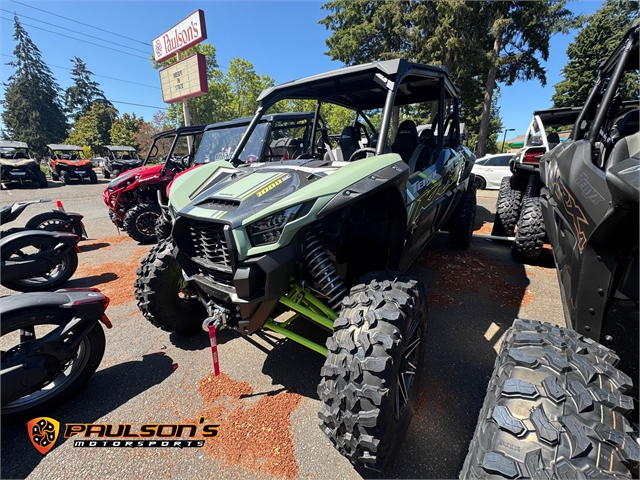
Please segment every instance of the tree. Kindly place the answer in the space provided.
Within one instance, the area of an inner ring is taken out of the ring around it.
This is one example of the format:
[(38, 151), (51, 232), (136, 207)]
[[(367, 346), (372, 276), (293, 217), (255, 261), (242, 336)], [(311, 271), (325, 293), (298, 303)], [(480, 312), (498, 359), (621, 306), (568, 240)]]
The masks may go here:
[(253, 64), (246, 60), (235, 57), (230, 63), (229, 69), (225, 77), (224, 81), (229, 87), (230, 99), (229, 107), (232, 118), (237, 118), (247, 116), (252, 116), (255, 112), (258, 106), (257, 98), (264, 89), (274, 86), (275, 82), (272, 78), (266, 75), (259, 75), (255, 72)]
[(569, 29), (582, 19), (574, 16), (565, 6), (565, 0), (551, 0), (532, 2), (486, 2), (478, 14), (478, 21), (486, 21), (489, 26), (489, 35), (492, 45), (487, 56), (489, 62), (484, 93), (482, 113), (478, 135), (477, 156), (483, 156), (486, 151), (486, 143), (489, 131), (493, 93), (499, 80), (509, 86), (517, 80), (539, 80), (542, 85), (546, 85), (546, 71), (541, 62), (548, 60), (549, 50), (549, 42), (551, 35), (558, 33), (568, 33)]
[[(325, 3), (321, 8), (333, 12), (318, 22), (334, 33), (325, 42), (329, 49), (326, 54), (333, 60), (338, 60), (348, 65), (352, 65), (379, 60), (387, 60), (402, 57), (411, 59), (415, 51), (410, 41), (411, 21), (410, 12), (416, 2), (391, 0), (369, 2), (364, 0), (336, 0)], [(392, 113), (391, 130), (391, 137), (394, 138), (399, 122), (400, 109), (395, 106)]]
[(134, 114), (124, 113), (121, 117), (116, 119), (113, 123), (110, 129), (110, 140), (112, 144), (130, 146), (138, 148), (137, 135), (140, 126), (144, 121), (143, 117), (138, 117)]
[[(601, 8), (592, 15), (588, 17), (586, 25), (576, 36), (573, 42), (569, 44), (567, 51), (568, 63), (562, 68), (563, 80), (555, 85), (555, 93), (552, 98), (555, 107), (570, 107), (583, 105), (593, 84), (599, 64), (611, 54), (620, 41), (630, 23), (638, 15), (638, 2), (625, 0), (606, 0)], [(638, 99), (638, 75), (628, 71), (622, 85), (621, 94), (624, 100)]]
[(94, 102), (87, 113), (75, 122), (67, 140), (68, 143), (75, 144), (83, 147), (89, 146), (94, 154), (99, 154), (103, 145), (111, 144), (110, 131), (118, 113), (114, 107), (107, 106), (100, 102)]
[(4, 107), (2, 119), (6, 128), (6, 134), (14, 140), (27, 142), (33, 152), (43, 155), (47, 144), (64, 140), (68, 127), (59, 95), (61, 90), (51, 71), (42, 58), (41, 53), (15, 15), (14, 20), (14, 39), (17, 43), (13, 53), (16, 59), (8, 64), (16, 69), (5, 85), (5, 99), (0, 102)]
[(71, 61), (74, 65), (71, 75), (74, 84), (65, 90), (64, 99), (66, 110), (71, 119), (75, 122), (81, 117), (87, 114), (94, 102), (98, 102), (103, 104), (107, 107), (113, 107), (113, 104), (107, 100), (103, 91), (99, 88), (99, 84), (91, 79), (92, 72), (88, 70), (85, 63), (78, 57), (74, 57)]

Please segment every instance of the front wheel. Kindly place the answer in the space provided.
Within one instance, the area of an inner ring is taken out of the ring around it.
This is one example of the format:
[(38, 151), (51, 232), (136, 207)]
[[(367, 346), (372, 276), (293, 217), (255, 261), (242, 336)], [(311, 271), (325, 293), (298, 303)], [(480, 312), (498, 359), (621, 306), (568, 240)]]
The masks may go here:
[(321, 372), (322, 378), (317, 390), (322, 404), (319, 413), (320, 427), (335, 447), (353, 463), (381, 471), (403, 441), (412, 417), (423, 367), (426, 339), (426, 323), (427, 307), (425, 290), (420, 282), (405, 274), (390, 272), (375, 272), (361, 278), (361, 283), (351, 288), (350, 295), (343, 299), (341, 313), (334, 323), (334, 335), (327, 340), (328, 354)]
[(62, 181), (65, 185), (69, 185), (71, 182), (71, 178), (69, 173), (65, 170), (60, 173), (60, 177)]
[(121, 171), (117, 169), (114, 169), (112, 173), (113, 173), (114, 178), (118, 177), (120, 175)]
[(89, 178), (91, 184), (97, 184), (98, 182), (97, 174), (93, 170), (89, 170), (88, 174)]
[(201, 330), (201, 324), (207, 316), (206, 310), (198, 298), (198, 294), (193, 286), (184, 281), (181, 268), (172, 253), (173, 247), (171, 240), (166, 240), (152, 248), (147, 256), (142, 261), (142, 265), (136, 270), (137, 278), (134, 284), (136, 300), (139, 308), (145, 318), (155, 326), (169, 332), (173, 332), (181, 334), (194, 334)]
[(135, 240), (141, 243), (152, 243), (157, 241), (155, 230), (156, 221), (161, 215), (159, 204), (139, 204), (128, 211), (123, 220), (123, 229)]
[(60, 178), (58, 174), (55, 170), (55, 169), (50, 167), (50, 172), (51, 178), (53, 181), (57, 181)]
[[(60, 371), (58, 376), (40, 389), (30, 394), (1, 406), (2, 422), (8, 424), (30, 419), (34, 417), (44, 415), (48, 409), (58, 405), (79, 390), (89, 379), (97, 369), (102, 359), (105, 348), (105, 336), (101, 325), (97, 323), (78, 344), (75, 358), (69, 363), (65, 365), (59, 365)], [(10, 349), (21, 348), (28, 348), (28, 344), (45, 335), (58, 326), (68, 323), (72, 318), (71, 314), (57, 309), (33, 309), (4, 315), (0, 324), (0, 333), (3, 346), (3, 371), (7, 353)], [(34, 334), (28, 336), (29, 340), (24, 341), (23, 331)]]
[(103, 166), (102, 171), (103, 177), (106, 179), (110, 179), (110, 174)]
[(78, 224), (69, 229), (63, 227), (69, 219), (68, 215), (63, 212), (55, 211), (41, 213), (33, 217), (26, 223), (25, 228), (30, 229), (40, 229), (50, 231), (58, 231), (68, 233), (73, 233), (82, 238), (83, 236), (82, 226)]
[(161, 214), (156, 223), (155, 228), (155, 232), (158, 242), (159, 242), (168, 238), (171, 236), (172, 226), (171, 222), (168, 222)]
[(40, 170), (39, 169), (36, 173), (37, 181), (39, 185), (39, 188), (47, 188), (48, 184), (47, 179), (45, 173)]

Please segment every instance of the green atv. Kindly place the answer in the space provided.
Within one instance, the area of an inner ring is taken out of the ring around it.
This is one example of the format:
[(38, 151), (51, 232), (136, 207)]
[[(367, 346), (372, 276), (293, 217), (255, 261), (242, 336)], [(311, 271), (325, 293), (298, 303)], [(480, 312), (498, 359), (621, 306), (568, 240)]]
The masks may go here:
[[(440, 229), (448, 230), (451, 246), (465, 249), (471, 242), (476, 206), (476, 187), (471, 171), (475, 158), (460, 142), (458, 91), (444, 69), (400, 60), (391, 60), (344, 68), (267, 89), (260, 95), (258, 112), (236, 141), (224, 140), (213, 128), (205, 131), (196, 157), (221, 158), (177, 177), (170, 191), (168, 210), (173, 223), (172, 238), (156, 246), (142, 263), (135, 286), (139, 309), (152, 324), (170, 332), (191, 333), (212, 323), (249, 335), (265, 327), (326, 356), (318, 391), (321, 402), (320, 427), (340, 452), (356, 464), (380, 470), (401, 443), (412, 417), (426, 348), (427, 301), (423, 284), (403, 273)], [(279, 101), (316, 100), (315, 116), (308, 132), (291, 132), (291, 138), (306, 138), (301, 150), (277, 161), (249, 161), (248, 151), (263, 145), (290, 144), (285, 135), (259, 142), (261, 117)], [(353, 124), (344, 128), (334, 149), (322, 116), (325, 103), (351, 109)], [(309, 321), (331, 332), (325, 347), (289, 329), (291, 322)], [(392, 142), (390, 136), (393, 113), (406, 117), (430, 110), (433, 127), (419, 137), (414, 120), (402, 120)]]

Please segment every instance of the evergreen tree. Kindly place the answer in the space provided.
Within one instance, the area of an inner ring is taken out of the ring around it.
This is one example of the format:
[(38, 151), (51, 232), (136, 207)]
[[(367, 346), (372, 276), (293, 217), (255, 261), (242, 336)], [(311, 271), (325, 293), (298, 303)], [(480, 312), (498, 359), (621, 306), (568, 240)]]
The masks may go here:
[(45, 152), (46, 144), (60, 142), (65, 138), (68, 127), (59, 95), (61, 90), (51, 71), (42, 58), (41, 53), (15, 15), (13, 38), (17, 43), (13, 53), (16, 59), (8, 64), (16, 69), (5, 85), (5, 99), (1, 102), (4, 107), (2, 118), (9, 137), (14, 140), (27, 142), (32, 151), (41, 155)]
[[(562, 70), (564, 79), (555, 86), (555, 93), (552, 97), (555, 107), (567, 107), (583, 105), (594, 82), (599, 64), (611, 54), (620, 41), (630, 23), (638, 14), (638, 2), (625, 0), (606, 0), (601, 8), (592, 15), (588, 17), (586, 26), (576, 35), (575, 39), (567, 48), (568, 61)], [(624, 100), (638, 99), (638, 83), (640, 79), (637, 73), (628, 72), (624, 80), (621, 93)]]
[(91, 79), (92, 72), (88, 70), (85, 63), (78, 57), (74, 57), (71, 61), (74, 65), (71, 74), (74, 84), (65, 90), (64, 99), (66, 109), (68, 114), (74, 122), (83, 116), (87, 114), (94, 102), (102, 103), (106, 107), (113, 107), (113, 104), (107, 100), (103, 91), (99, 88), (99, 84)]

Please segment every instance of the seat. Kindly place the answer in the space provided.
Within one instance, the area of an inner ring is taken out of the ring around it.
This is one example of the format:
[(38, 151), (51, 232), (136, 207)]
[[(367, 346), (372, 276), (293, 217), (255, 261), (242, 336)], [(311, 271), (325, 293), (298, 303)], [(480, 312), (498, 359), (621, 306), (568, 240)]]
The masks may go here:
[(353, 153), (360, 148), (359, 140), (356, 128), (352, 126), (346, 126), (343, 130), (338, 141), (338, 147), (336, 150), (337, 161), (348, 161)]
[(410, 173), (414, 173), (419, 165), (425, 164), (428, 157), (429, 152), (427, 148), (420, 144), (416, 124), (411, 120), (405, 120), (399, 125), (395, 140), (391, 147), (391, 151), (401, 156), (402, 160), (410, 167)]
[(606, 163), (606, 168), (607, 170), (618, 163), (631, 157), (640, 158), (640, 132), (637, 131), (633, 134), (622, 138), (617, 141), (608, 156)]
[(552, 149), (560, 143), (560, 139), (558, 133), (554, 132), (553, 132), (549, 134), (548, 133), (547, 137), (548, 147), (550, 151)]
[(124, 160), (129, 160), (132, 158), (129, 155), (125, 154), (123, 155), (122, 155), (121, 159)]

